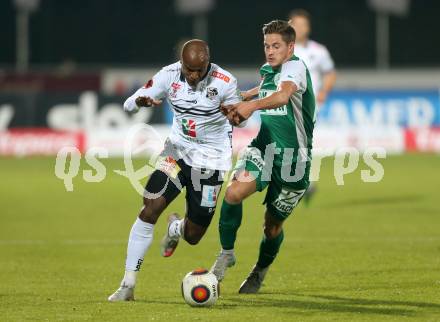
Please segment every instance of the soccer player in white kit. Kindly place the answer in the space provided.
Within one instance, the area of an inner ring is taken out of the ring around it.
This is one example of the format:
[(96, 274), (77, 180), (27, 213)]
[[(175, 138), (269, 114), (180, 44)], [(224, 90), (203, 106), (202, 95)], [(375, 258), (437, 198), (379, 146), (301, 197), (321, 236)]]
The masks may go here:
[[(295, 54), (305, 62), (309, 70), (311, 77), (316, 100), (316, 104), (317, 110), (324, 104), (330, 91), (332, 90), (336, 81), (336, 73), (334, 63), (330, 54), (325, 46), (309, 38), (311, 30), (311, 17), (309, 13), (302, 9), (296, 9), (291, 12), (289, 16), (289, 24), (294, 28), (296, 33)], [(309, 187), (304, 196), (304, 200), (307, 204), (316, 191), (316, 186), (311, 182)]]
[(206, 43), (200, 40), (189, 40), (182, 48), (180, 61), (163, 68), (149, 81), (124, 102), (124, 109), (129, 112), (135, 112), (141, 107), (147, 107), (160, 104), (162, 98), (166, 98), (174, 112), (173, 123), (171, 133), (165, 143), (164, 151), (146, 185), (143, 201), (144, 205), (131, 229), (128, 243), (124, 277), (118, 289), (107, 300), (112, 301), (123, 301), (134, 300), (134, 291), (137, 274), (142, 264), (144, 256), (152, 242), (154, 226), (162, 212), (179, 194), (182, 188), (186, 186), (186, 215), (182, 220), (175, 214), (170, 214), (168, 229), (161, 243), (161, 256), (168, 257), (172, 255), (181, 237), (191, 245), (198, 243), (205, 233), (215, 212), (218, 197), (223, 181), (223, 174), (230, 169), (232, 160), (232, 127), (227, 119), (220, 111), (220, 104), (234, 104), (240, 101), (237, 88), (237, 81), (231, 74), (217, 65), (210, 62), (209, 49)]
[(332, 89), (336, 81), (336, 73), (334, 63), (329, 52), (325, 46), (309, 38), (311, 30), (311, 17), (309, 13), (302, 9), (298, 9), (291, 12), (289, 16), (289, 24), (294, 28), (296, 33), (295, 54), (305, 62), (310, 72), (312, 80), (315, 95), (318, 105), (325, 103), (328, 94)]

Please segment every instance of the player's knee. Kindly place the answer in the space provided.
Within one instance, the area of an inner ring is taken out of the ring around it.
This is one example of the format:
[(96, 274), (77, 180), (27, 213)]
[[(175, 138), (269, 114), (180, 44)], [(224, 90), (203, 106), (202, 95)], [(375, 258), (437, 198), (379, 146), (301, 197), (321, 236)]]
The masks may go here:
[(244, 198), (243, 198), (242, 194), (240, 194), (238, 190), (231, 187), (228, 187), (225, 194), (225, 200), (230, 204), (237, 204), (241, 203)]
[(201, 235), (190, 232), (185, 234), (184, 239), (191, 245), (197, 245), (201, 239), (202, 237)]
[(143, 202), (144, 206), (139, 216), (143, 221), (154, 224), (156, 223), (162, 211), (162, 205), (159, 199), (153, 199), (144, 198)]

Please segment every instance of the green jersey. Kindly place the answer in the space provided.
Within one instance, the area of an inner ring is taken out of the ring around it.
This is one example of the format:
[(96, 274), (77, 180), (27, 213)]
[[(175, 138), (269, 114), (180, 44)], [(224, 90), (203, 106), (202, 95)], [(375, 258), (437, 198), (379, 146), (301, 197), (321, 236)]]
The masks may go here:
[(313, 131), (316, 116), (315, 107), (315, 100), (309, 71), (303, 61), (293, 55), (288, 61), (284, 63), (278, 68), (274, 69), (268, 64), (263, 65), (260, 70), (262, 79), (259, 92), (259, 98), (263, 98), (272, 94), (277, 91), (279, 84), (284, 81), (292, 81), (297, 86), (297, 90), (290, 98), (287, 104), (278, 108), (265, 110), (260, 110), (261, 124), (260, 130), (252, 145), (256, 146), (264, 153), (267, 146), (271, 144), (276, 146), (276, 148), (280, 148), (279, 153), (274, 155), (274, 166), (282, 166), (284, 153), (287, 149), (293, 150), (293, 154), (289, 161), (292, 163), (303, 161), (310, 161), (311, 155)]
[(310, 75), (305, 64), (298, 58), (293, 56), (278, 68), (274, 69), (268, 64), (263, 65), (260, 70), (262, 78), (259, 93), (260, 98), (267, 97), (277, 91), (281, 82), (290, 81), (296, 85), (297, 89), (289, 99), (287, 104), (275, 109), (260, 110), (261, 126), (258, 135), (243, 152), (236, 164), (235, 171), (246, 171), (256, 180), (256, 191), (262, 191), (267, 188), (265, 203), (270, 214), (282, 221), (288, 217), (301, 199), (309, 185), (309, 180), (313, 131), (315, 119), (315, 102)]

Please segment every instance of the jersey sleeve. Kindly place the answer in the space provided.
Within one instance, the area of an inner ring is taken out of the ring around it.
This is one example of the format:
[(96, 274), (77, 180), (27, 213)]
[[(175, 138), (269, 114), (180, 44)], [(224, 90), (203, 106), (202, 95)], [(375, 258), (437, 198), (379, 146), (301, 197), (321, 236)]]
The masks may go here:
[(334, 62), (327, 48), (323, 47), (320, 61), (320, 66), (321, 72), (325, 74), (326, 73), (333, 71), (335, 67)]
[(130, 112), (138, 111), (138, 107), (135, 102), (136, 98), (143, 96), (152, 98), (157, 100), (163, 98), (167, 95), (169, 84), (169, 79), (168, 74), (165, 70), (161, 70), (153, 76), (153, 78), (148, 81), (144, 86), (140, 88), (131, 96), (124, 102), (124, 110)]
[(233, 77), (231, 77), (230, 82), (224, 87), (224, 91), (222, 97), (221, 102), (226, 105), (233, 104), (240, 102), (239, 91), (237, 85), (237, 80)]
[(289, 81), (294, 83), (298, 87), (297, 92), (303, 93), (306, 91), (307, 87), (306, 68), (303, 62), (299, 60), (292, 60), (283, 64), (281, 70), (279, 82)]

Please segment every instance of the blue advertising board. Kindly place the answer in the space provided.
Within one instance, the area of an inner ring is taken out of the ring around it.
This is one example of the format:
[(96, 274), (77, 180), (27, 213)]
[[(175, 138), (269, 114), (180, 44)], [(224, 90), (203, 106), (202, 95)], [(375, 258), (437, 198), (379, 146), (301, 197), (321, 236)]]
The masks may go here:
[(333, 91), (324, 105), (320, 107), (317, 121), (317, 125), (336, 126), (381, 126), (390, 127), (395, 126), (404, 128), (421, 127), (434, 127), (440, 125), (440, 101), (439, 90), (341, 90)]
[[(319, 107), (317, 119), (317, 126), (341, 127), (342, 126), (358, 126), (399, 127), (405, 128), (422, 127), (436, 127), (440, 126), (440, 92), (436, 89), (430, 90), (334, 90), (329, 96), (325, 104)], [(166, 105), (166, 119), (167, 123), (172, 123), (172, 110)]]

